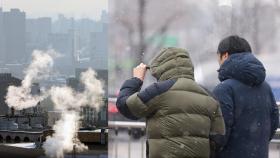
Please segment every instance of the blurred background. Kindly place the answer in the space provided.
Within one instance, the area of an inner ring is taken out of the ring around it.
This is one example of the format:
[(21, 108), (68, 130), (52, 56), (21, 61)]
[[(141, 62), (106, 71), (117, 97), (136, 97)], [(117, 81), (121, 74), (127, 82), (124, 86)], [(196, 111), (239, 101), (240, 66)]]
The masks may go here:
[[(248, 1), (242, 0), (172, 0), (109, 0), (109, 56), (108, 60), (109, 66), (109, 103), (109, 121), (132, 121), (126, 119), (119, 114), (115, 105), (116, 97), (121, 86), (124, 81), (132, 76), (132, 68), (142, 62), (148, 64), (151, 59), (158, 53), (161, 48), (168, 47), (180, 47), (186, 49), (190, 53), (195, 69), (195, 80), (205, 87), (211, 90), (218, 84), (217, 73), (218, 68), (217, 55), (217, 48), (220, 40), (229, 35), (236, 34), (247, 39), (251, 45), (254, 54), (264, 63), (267, 73), (267, 80), (271, 85), (276, 98), (279, 103), (280, 99), (280, 73), (277, 69), (280, 65), (278, 60), (280, 59), (280, 48), (279, 44), (280, 38), (280, 0), (252, 0)], [(140, 125), (136, 127), (137, 122), (132, 122), (129, 124), (114, 124), (115, 130), (110, 133), (109, 155), (112, 157), (120, 157), (124, 158), (129, 157), (145, 157), (145, 139), (143, 139), (145, 124)], [(279, 156), (278, 146), (272, 146), (270, 157)], [(155, 81), (149, 74), (146, 77), (143, 88)], [(140, 120), (139, 122), (145, 123), (145, 120)]]
[[(216, 52), (217, 52), (217, 46), (220, 40), (228, 35), (235, 34), (245, 37), (251, 44), (254, 53), (262, 60), (268, 60), (265, 56), (276, 57), (279, 52), (279, 43), (280, 33), (279, 29), (280, 23), (280, 0), (257, 0), (247, 1), (237, 0), (233, 1), (229, 0), (204, 0), (200, 1), (190, 0), (177, 0), (173, 1), (163, 0), (137, 0), (133, 1), (125, 0), (109, 0), (110, 27), (109, 34), (110, 45), (109, 62), (110, 86), (109, 95), (115, 95), (124, 79), (131, 77), (131, 69), (141, 62), (148, 63), (152, 57), (154, 57), (161, 48), (173, 46), (187, 49), (191, 56), (196, 70), (196, 80), (202, 84), (210, 88), (217, 84), (217, 75), (216, 71), (218, 67)], [(278, 74), (271, 74), (273, 67), (269, 66), (270, 61), (267, 66), (268, 77), (280, 75)], [(204, 65), (213, 62), (213, 65), (208, 65), (205, 69)]]

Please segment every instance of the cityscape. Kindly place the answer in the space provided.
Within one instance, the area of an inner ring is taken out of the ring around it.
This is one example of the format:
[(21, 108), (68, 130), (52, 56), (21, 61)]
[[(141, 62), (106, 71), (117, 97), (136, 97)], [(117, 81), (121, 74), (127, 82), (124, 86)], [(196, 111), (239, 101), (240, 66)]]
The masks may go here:
[(75, 71), (75, 67), (85, 67), (89, 66), (95, 69), (107, 69), (107, 44), (108, 13), (103, 10), (100, 20), (96, 21), (91, 19), (81, 19), (67, 18), (63, 15), (58, 15), (57, 20), (50, 17), (42, 17), (34, 19), (27, 18), (25, 12), (18, 9), (12, 9), (8, 11), (3, 11), (0, 7), (0, 56), (1, 72), (14, 72), (12, 73), (21, 78), (22, 74), (22, 69), (30, 60), (33, 50), (39, 49), (40, 50), (53, 49), (59, 52), (62, 56), (54, 67), (61, 73), (68, 76), (70, 75), (74, 75)]
[[(20, 86), (23, 81), (28, 66), (33, 59), (32, 55), (35, 50), (46, 51), (53, 50), (59, 54), (54, 63), (49, 79), (32, 83), (31, 92), (32, 95), (41, 95), (41, 89), (46, 89), (55, 86), (67, 86), (78, 92), (84, 91), (84, 85), (80, 83), (81, 73), (85, 72), (88, 68), (92, 68), (97, 74), (97, 78), (102, 81), (105, 93), (103, 97), (103, 106), (98, 110), (89, 106), (81, 107), (79, 112), (81, 120), (79, 121), (80, 129), (77, 136), (80, 141), (87, 144), (90, 150), (96, 143), (103, 144), (106, 151), (104, 144), (107, 144), (105, 129), (107, 126), (107, 93), (108, 77), (107, 58), (108, 12), (103, 10), (99, 21), (87, 18), (77, 19), (59, 14), (57, 18), (47, 17), (30, 18), (26, 16), (26, 12), (17, 8), (6, 10), (0, 9), (0, 84), (1, 88), (0, 93), (0, 142), (7, 143), (35, 142), (36, 148), (40, 149), (47, 136), (55, 132), (51, 129), (55, 124), (63, 115), (62, 111), (55, 110), (53, 101), (49, 97), (41, 101), (34, 107), (21, 110), (17, 110), (9, 107), (5, 101), (8, 87), (12, 85), (15, 86)], [(27, 156), (40, 156), (43, 151), (37, 151)], [(101, 140), (98, 135), (104, 135)], [(100, 132), (92, 132), (90, 131), (100, 130)]]

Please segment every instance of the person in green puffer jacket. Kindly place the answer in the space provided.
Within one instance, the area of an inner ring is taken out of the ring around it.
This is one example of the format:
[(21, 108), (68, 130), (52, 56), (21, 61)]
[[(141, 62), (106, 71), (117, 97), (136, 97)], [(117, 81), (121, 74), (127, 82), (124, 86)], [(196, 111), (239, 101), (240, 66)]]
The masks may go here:
[(121, 89), (117, 101), (117, 109), (126, 117), (135, 120), (142, 118), (146, 118), (146, 130), (148, 142), (148, 158), (210, 158), (210, 143), (218, 147), (225, 133), (224, 122), (219, 105), (206, 91), (194, 81), (194, 68), (189, 55), (186, 50), (178, 48), (167, 48), (160, 51), (158, 55), (154, 58), (149, 66), (151, 74), (159, 81), (140, 91), (144, 78), (147, 66), (142, 63), (134, 69), (134, 77), (125, 81)]

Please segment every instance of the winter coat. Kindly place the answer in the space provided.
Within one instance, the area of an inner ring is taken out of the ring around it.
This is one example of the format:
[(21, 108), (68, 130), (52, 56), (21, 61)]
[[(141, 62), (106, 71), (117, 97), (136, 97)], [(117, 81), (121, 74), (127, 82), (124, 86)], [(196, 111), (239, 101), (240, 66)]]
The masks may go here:
[(216, 153), (216, 158), (268, 158), (268, 153), (269, 143), (276, 131), (279, 121), (279, 111), (270, 87), (267, 82), (265, 82), (266, 73), (264, 67), (260, 61), (254, 57), (253, 53), (239, 53), (228, 56), (230, 57), (221, 66), (219, 72), (219, 78), (221, 82), (214, 90), (214, 94), (216, 98), (220, 103), (226, 127), (226, 135), (223, 140), (224, 147)]
[(168, 48), (163, 50), (155, 57), (150, 66), (151, 73), (159, 81), (151, 85), (145, 89), (139, 92), (142, 84), (141, 80), (137, 78), (133, 78), (126, 81), (121, 88), (119, 96), (117, 100), (117, 106), (120, 112), (125, 116), (132, 119), (146, 118), (146, 130), (149, 147), (149, 158), (208, 158), (210, 154), (210, 146), (209, 137), (215, 139), (215, 137), (224, 134), (224, 123), (218, 103), (202, 88), (194, 81), (194, 69), (189, 55), (185, 50), (177, 48)]

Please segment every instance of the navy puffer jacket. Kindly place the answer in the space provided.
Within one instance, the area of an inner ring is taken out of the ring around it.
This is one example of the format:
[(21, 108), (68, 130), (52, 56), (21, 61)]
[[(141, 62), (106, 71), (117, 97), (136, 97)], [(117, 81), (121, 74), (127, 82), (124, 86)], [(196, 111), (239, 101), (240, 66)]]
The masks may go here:
[(278, 108), (270, 87), (265, 80), (266, 75), (264, 67), (260, 61), (254, 57), (253, 53), (237, 53), (230, 56), (221, 66), (219, 73), (219, 78), (221, 82), (214, 90), (214, 94), (216, 98), (220, 103), (226, 127), (226, 135), (223, 140), (224, 145), (216, 154), (216, 158), (268, 158), (268, 150), (270, 141), (274, 135), (279, 123), (279, 115)]

